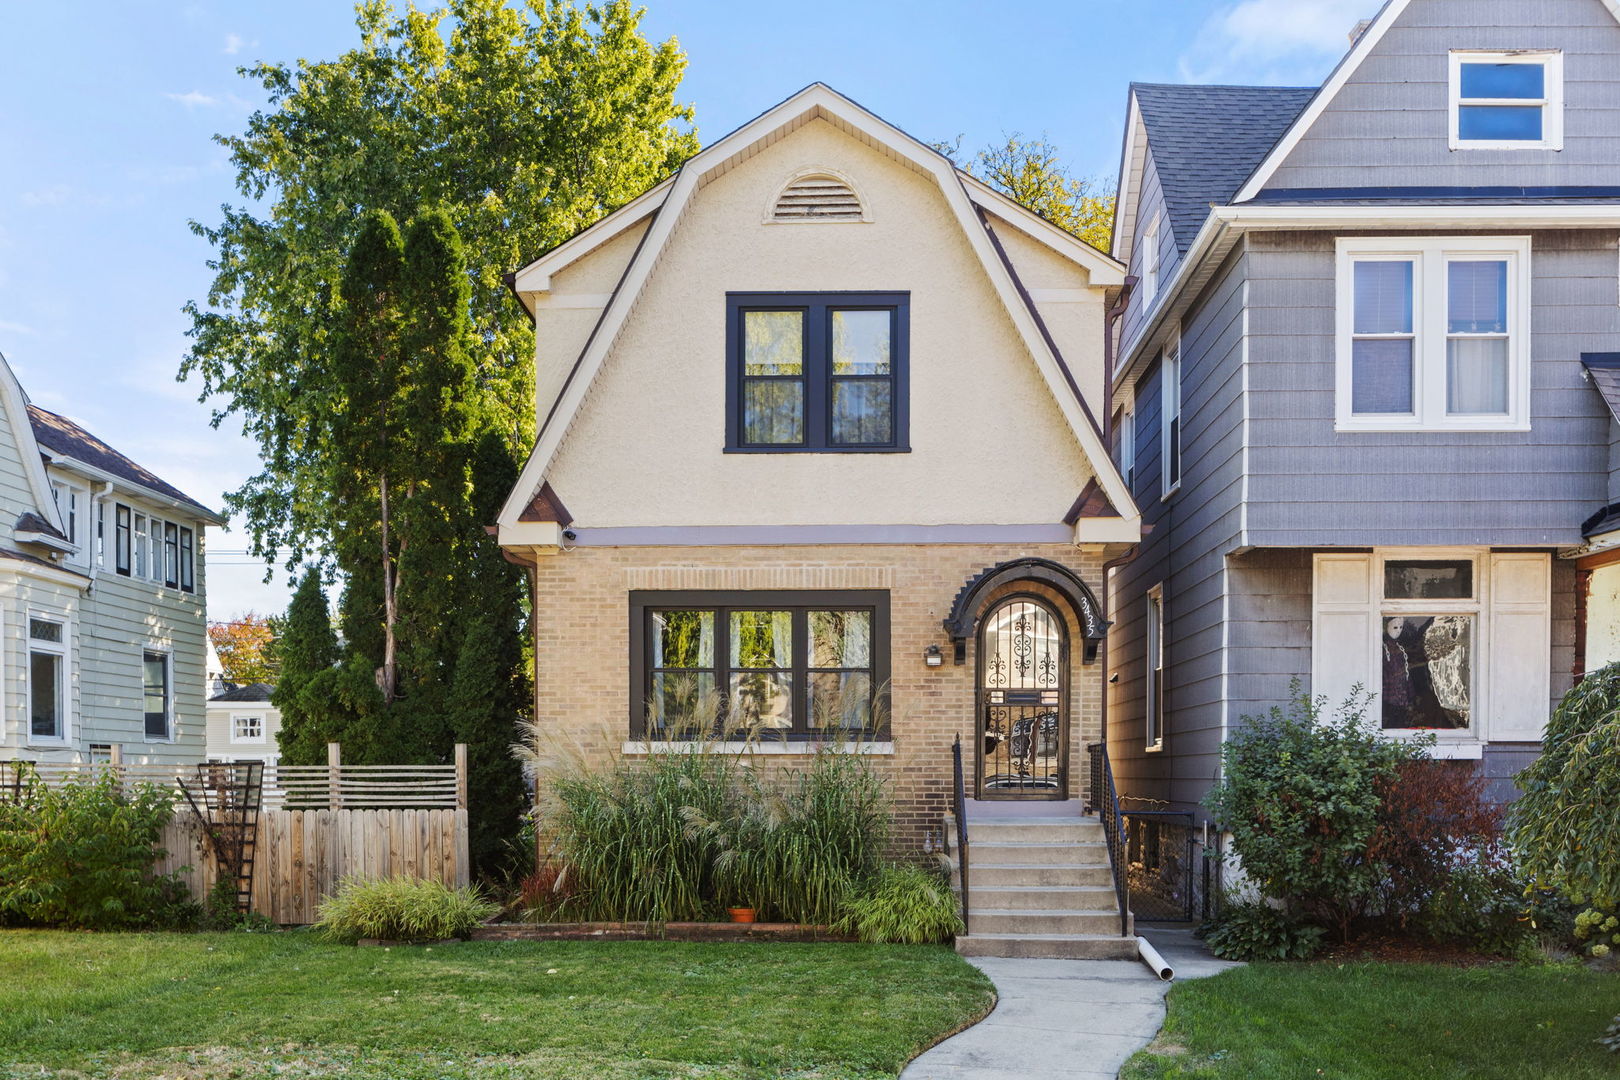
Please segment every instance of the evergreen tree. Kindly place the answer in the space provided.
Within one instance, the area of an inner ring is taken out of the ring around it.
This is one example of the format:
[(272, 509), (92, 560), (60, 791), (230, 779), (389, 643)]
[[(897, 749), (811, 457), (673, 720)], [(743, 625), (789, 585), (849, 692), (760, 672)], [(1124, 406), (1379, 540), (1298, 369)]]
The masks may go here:
[(282, 668), (271, 701), (281, 714), (281, 727), (278, 737), (281, 760), (288, 765), (322, 764), (326, 759), (326, 743), (339, 737), (331, 707), (320, 691), (330, 686), (339, 650), (320, 576), (313, 568), (305, 572), (282, 621), (278, 649)]

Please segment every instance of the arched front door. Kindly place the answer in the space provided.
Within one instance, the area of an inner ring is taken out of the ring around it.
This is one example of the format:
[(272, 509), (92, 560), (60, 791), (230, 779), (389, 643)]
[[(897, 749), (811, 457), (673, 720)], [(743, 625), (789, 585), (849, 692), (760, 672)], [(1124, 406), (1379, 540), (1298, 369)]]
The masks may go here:
[(1060, 799), (1066, 796), (1069, 661), (1066, 627), (1058, 613), (1040, 597), (1021, 593), (999, 601), (980, 619), (978, 651), (977, 796), (983, 799)]

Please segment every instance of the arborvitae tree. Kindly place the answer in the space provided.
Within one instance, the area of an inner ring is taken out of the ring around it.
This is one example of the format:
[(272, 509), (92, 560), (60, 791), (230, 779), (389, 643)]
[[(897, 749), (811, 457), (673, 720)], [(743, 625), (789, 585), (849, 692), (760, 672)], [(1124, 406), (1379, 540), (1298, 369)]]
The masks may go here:
[[(468, 744), (470, 790), (475, 793), (470, 812), (470, 843), (475, 865), (490, 873), (501, 853), (501, 841), (515, 834), (525, 803), (521, 769), (508, 751), (518, 722), (529, 715), (531, 699), (524, 659), (524, 593), (527, 578), (519, 568), (506, 561), (498, 543), (479, 528), (469, 533), (463, 558), (458, 622), (462, 629), (445, 711), (454, 741)], [(514, 456), (498, 433), (490, 431), (475, 445), (473, 458), (474, 502), (482, 521), (493, 521), (518, 474)]]
[(320, 576), (312, 569), (306, 572), (289, 604), (282, 626), (278, 647), (281, 663), (279, 678), (270, 700), (281, 713), (281, 729), (278, 737), (281, 759), (287, 765), (319, 764), (326, 760), (326, 743), (340, 736), (331, 704), (312, 691), (330, 683), (339, 650)]

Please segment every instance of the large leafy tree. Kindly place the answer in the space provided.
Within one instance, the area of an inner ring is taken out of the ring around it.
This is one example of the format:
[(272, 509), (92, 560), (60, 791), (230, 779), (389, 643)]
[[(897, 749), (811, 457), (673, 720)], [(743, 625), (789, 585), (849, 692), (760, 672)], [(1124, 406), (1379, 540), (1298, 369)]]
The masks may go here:
[(1027, 139), (1015, 132), (977, 152), (971, 159), (961, 160), (960, 137), (953, 143), (935, 143), (935, 147), (971, 175), (1103, 251), (1110, 246), (1116, 198), (1112, 186), (1098, 180), (1077, 176), (1062, 158), (1058, 148), (1045, 137)]
[(237, 685), (260, 683), (275, 684), (279, 663), (276, 652), (279, 620), (250, 611), (234, 618), (209, 622), (207, 631), (218, 656), (226, 680)]
[(206, 393), (224, 398), (215, 422), (235, 414), (259, 447), (264, 469), (225, 499), (246, 520), (255, 553), (290, 564), (331, 554), (344, 523), (329, 493), (324, 449), (332, 442), (343, 390), (334, 373), (342, 267), (368, 211), (386, 211), (405, 221), (424, 207), (442, 207), (467, 246), (466, 314), (479, 345), (474, 356), (477, 405), (515, 453), (527, 448), (532, 426), (532, 327), (506, 291), (501, 275), (583, 228), (660, 179), (697, 148), (690, 109), (674, 100), (686, 59), (673, 40), (652, 44), (639, 33), (640, 12), (621, 0), (578, 6), (568, 0), (451, 0), (443, 10), (398, 12), (385, 0), (368, 0), (356, 7), (360, 44), (334, 60), (255, 64), (242, 73), (262, 84), (270, 100), (239, 135), (219, 136), (237, 170), (237, 187), (251, 205), (223, 207), (219, 224), (191, 226), (215, 248), (215, 278), (205, 302), (188, 304), (193, 344), (181, 371), (200, 375)]

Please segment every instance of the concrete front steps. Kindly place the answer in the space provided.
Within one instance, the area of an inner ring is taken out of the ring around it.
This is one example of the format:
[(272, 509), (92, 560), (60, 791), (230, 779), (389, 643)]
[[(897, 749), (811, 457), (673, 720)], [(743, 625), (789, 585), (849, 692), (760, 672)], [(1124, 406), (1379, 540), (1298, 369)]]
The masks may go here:
[[(957, 937), (956, 948), (960, 955), (1031, 958), (1132, 959), (1137, 955), (1133, 937), (1120, 935), (1119, 911), (1101, 822), (1079, 815), (1072, 802), (978, 809), (971, 803), (968, 810), (969, 934)], [(948, 836), (956, 837), (954, 815), (947, 815)], [(953, 883), (960, 895), (960, 872), (953, 863)]]

